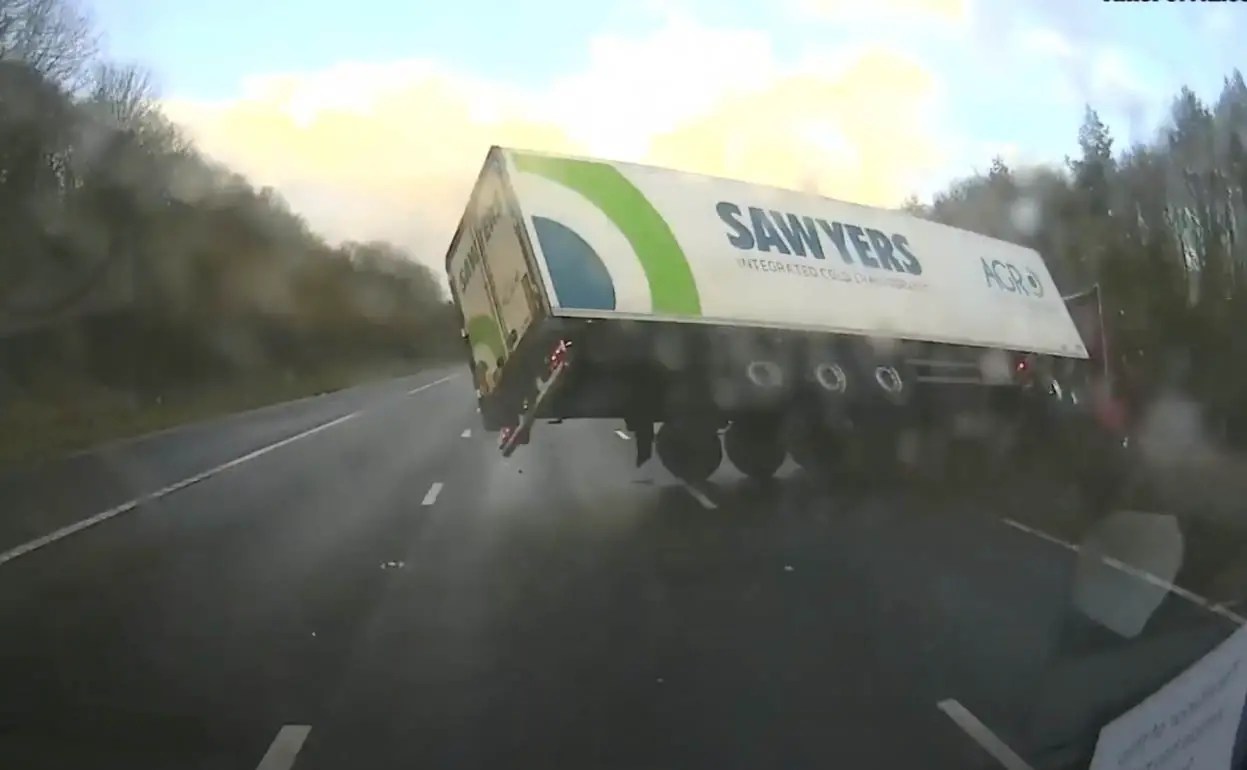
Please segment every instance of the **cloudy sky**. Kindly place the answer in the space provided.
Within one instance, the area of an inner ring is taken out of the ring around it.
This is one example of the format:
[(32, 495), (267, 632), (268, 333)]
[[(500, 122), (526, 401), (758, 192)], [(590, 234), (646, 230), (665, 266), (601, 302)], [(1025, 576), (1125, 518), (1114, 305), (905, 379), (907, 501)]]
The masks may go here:
[(144, 63), (156, 73), (171, 115), (186, 126), (202, 148), (263, 184), (275, 185), (314, 227), (332, 239), (381, 237), (396, 241), (438, 266), (487, 146), (497, 144), (641, 161), (795, 187), (867, 204), (894, 204), (912, 192), (926, 194), (998, 153), (1016, 162), (1059, 158), (1072, 151), (1083, 103), (1092, 102), (1124, 138), (1146, 139), (1183, 82), (1211, 97), (1235, 61), (1231, 43), (1247, 33), (1247, 14), (1234, 4), (1105, 3), (1100, 0), (814, 0), (377, 0), (220, 0), (199, 4), (149, 0), (98, 0), (96, 11), (114, 56)]

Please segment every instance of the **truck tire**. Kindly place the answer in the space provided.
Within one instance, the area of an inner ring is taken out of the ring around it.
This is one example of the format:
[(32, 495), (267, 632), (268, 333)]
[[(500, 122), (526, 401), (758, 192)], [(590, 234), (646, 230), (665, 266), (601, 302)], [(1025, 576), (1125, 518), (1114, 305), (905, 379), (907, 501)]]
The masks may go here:
[(787, 453), (780, 436), (778, 425), (771, 423), (734, 422), (725, 432), (723, 442), (728, 459), (745, 475), (756, 480), (770, 479), (783, 463)]
[(906, 362), (898, 360), (881, 360), (874, 363), (871, 369), (871, 376), (877, 396), (885, 402), (897, 406), (903, 406), (908, 404), (912, 398), (916, 383), (916, 378), (911, 367)]
[(811, 371), (811, 379), (823, 394), (833, 397), (843, 397), (849, 390), (849, 376), (845, 368), (837, 361), (820, 361)]
[(787, 447), (789, 455), (797, 465), (807, 472), (825, 476), (836, 472), (838, 463), (844, 456), (843, 438), (832, 430), (805, 430), (792, 437), (788, 442)]
[(659, 429), (655, 438), (655, 451), (661, 463), (675, 477), (688, 483), (700, 483), (709, 478), (722, 462), (723, 448), (717, 433), (713, 429), (665, 422)]

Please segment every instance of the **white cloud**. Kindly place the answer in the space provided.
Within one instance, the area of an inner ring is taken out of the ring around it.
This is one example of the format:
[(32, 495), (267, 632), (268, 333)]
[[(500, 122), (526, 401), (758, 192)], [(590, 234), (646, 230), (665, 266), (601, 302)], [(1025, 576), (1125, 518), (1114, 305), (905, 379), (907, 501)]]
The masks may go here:
[(246, 79), (238, 99), (220, 104), (173, 99), (166, 106), (207, 151), (260, 183), (273, 185), (319, 230), (332, 239), (382, 237), (402, 243), (430, 264), (438, 266), (488, 146), (495, 144), (633, 160), (805, 189), (868, 204), (895, 204), (941, 164), (948, 138), (939, 135), (939, 82), (924, 63), (882, 46), (842, 49), (817, 57), (779, 56), (768, 34), (752, 30), (710, 29), (678, 16), (654, 33), (637, 37), (601, 36), (589, 42), (590, 65), (537, 89), (465, 76), (436, 61), (341, 63), (321, 71), (259, 75)]
[(1236, 30), (1236, 23), (1239, 17), (1237, 10), (1227, 6), (1213, 6), (1205, 10), (1201, 17), (1201, 27), (1203, 31), (1219, 38), (1228, 36)]
[(1090, 62), (1091, 86), (1095, 91), (1105, 93), (1116, 93), (1136, 97), (1144, 97), (1153, 90), (1152, 84), (1140, 74), (1138, 63), (1130, 60), (1129, 56), (1123, 50), (1113, 47), (1107, 47), (1096, 51)]
[(615, 157), (642, 157), (650, 137), (677, 129), (681, 124), (711, 110), (731, 94), (764, 90), (783, 75), (767, 34), (757, 30), (713, 30), (698, 25), (685, 16), (672, 15), (665, 26), (649, 36), (637, 38), (604, 35), (591, 40), (589, 69), (555, 81), (544, 93), (535, 95), (541, 117), (567, 127), (569, 135), (592, 153)]
[(882, 20), (921, 23), (936, 21), (955, 26), (965, 24), (971, 18), (971, 5), (969, 0), (874, 0), (870, 3), (859, 0), (794, 0), (795, 8), (808, 15), (834, 19), (840, 22), (870, 20)]
[(1154, 57), (1145, 56), (1130, 47), (1100, 40), (1071, 38), (1067, 33), (1050, 27), (1033, 26), (1020, 29), (1016, 37), (1021, 49), (1032, 54), (1051, 71), (1044, 83), (1031, 86), (1030, 93), (1045, 95), (1054, 106), (1078, 110), (1074, 120), (1081, 119), (1081, 108), (1090, 103), (1115, 130), (1125, 130), (1121, 137), (1128, 142), (1144, 140), (1151, 124), (1164, 110), (1177, 86)]
[(1021, 34), (1022, 45), (1027, 50), (1036, 54), (1064, 59), (1071, 59), (1076, 57), (1077, 53), (1072, 43), (1058, 31), (1044, 27), (1037, 27), (1024, 30)]

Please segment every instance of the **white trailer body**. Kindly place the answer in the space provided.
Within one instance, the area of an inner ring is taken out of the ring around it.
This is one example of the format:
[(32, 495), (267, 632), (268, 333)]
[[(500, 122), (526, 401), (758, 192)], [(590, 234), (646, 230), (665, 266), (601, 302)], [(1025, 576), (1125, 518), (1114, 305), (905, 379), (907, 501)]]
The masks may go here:
[(488, 394), (497, 383), (503, 365), (543, 309), (540, 291), (530, 271), (525, 229), (505, 172), (504, 157), (496, 148), (490, 153), (472, 194), (447, 258), (446, 266), (452, 291), (464, 317), (464, 328), (472, 352), (478, 387), (482, 394)]
[[(1033, 250), (897, 213), (770, 187), (637, 165), (518, 151), (492, 147), (449, 250), (446, 266), (474, 371), (484, 425), (502, 432), (504, 453), (527, 440), (529, 426), (541, 419), (621, 418), (637, 436), (638, 462), (647, 458), (653, 424), (665, 425), (669, 456), (696, 456), (706, 461), (681, 477), (698, 477), (715, 466), (716, 426), (734, 425), (735, 464), (766, 476), (782, 425), (804, 424), (835, 433), (850, 425), (874, 425), (883, 436), (901, 416), (935, 426), (948, 387), (963, 387), (954, 397), (1018, 417), (1018, 398), (963, 386), (998, 385), (1015, 394), (1034, 392), (1036, 359), (1088, 359), (1088, 351), (1041, 257)], [(765, 462), (742, 454), (743, 444), (767, 445)], [(870, 345), (865, 338), (896, 340), (900, 345)]]
[(1027, 248), (898, 213), (770, 187), (638, 165), (495, 149), (518, 207), (552, 316), (611, 318), (768, 327), (893, 338), (1086, 358), (1087, 351), (1040, 255)]

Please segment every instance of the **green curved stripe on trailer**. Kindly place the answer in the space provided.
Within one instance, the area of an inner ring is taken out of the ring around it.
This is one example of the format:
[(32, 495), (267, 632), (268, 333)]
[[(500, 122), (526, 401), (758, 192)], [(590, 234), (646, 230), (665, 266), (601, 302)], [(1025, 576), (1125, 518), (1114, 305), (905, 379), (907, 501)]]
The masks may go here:
[(630, 243), (639, 260), (650, 290), (654, 312), (697, 317), (701, 315), (700, 295), (687, 258), (667, 222), (638, 188), (615, 168), (606, 163), (514, 153), (512, 157), (518, 170), (536, 174), (576, 192), (595, 206), (612, 222)]
[(474, 349), (480, 345), (490, 349), (495, 359), (487, 362), (491, 368), (497, 365), (497, 361), (505, 356), (504, 341), (497, 323), (493, 317), (488, 315), (476, 315), (469, 319), (466, 326), (469, 340)]

